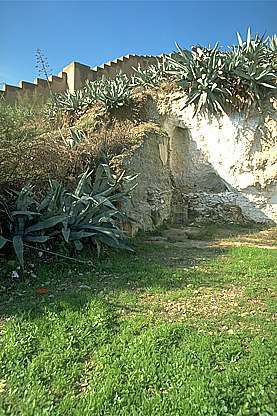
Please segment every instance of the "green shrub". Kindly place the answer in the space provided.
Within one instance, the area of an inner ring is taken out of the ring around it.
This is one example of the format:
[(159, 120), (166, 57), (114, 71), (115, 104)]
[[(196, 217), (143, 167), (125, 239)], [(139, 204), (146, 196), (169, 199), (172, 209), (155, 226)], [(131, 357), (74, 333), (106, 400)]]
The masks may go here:
[(4, 99), (0, 99), (0, 141), (5, 141), (9, 142), (30, 140), (35, 136), (43, 131), (43, 125), (40, 121), (40, 108), (36, 108), (29, 103), (17, 103), (13, 105), (8, 103)]
[(24, 245), (28, 243), (43, 244), (52, 239), (62, 238), (65, 242), (74, 246), (77, 251), (82, 250), (84, 241), (94, 241), (99, 252), (102, 244), (119, 249), (130, 249), (126, 244), (124, 231), (119, 226), (122, 220), (128, 220), (123, 208), (129, 200), (129, 194), (134, 186), (133, 182), (135, 178), (122, 175), (117, 178), (113, 176), (107, 164), (100, 164), (96, 170), (94, 182), (91, 181), (92, 172), (85, 171), (81, 176), (74, 191), (70, 192), (55, 180), (50, 182), (51, 189), (47, 195), (40, 201), (35, 197), (30, 186), (23, 187), (17, 195), (14, 208), (10, 209), (4, 200), (0, 200), (0, 213), (2, 214), (0, 242), (0, 250), (7, 244), (12, 244), (16, 255), (22, 268), (24, 266)]

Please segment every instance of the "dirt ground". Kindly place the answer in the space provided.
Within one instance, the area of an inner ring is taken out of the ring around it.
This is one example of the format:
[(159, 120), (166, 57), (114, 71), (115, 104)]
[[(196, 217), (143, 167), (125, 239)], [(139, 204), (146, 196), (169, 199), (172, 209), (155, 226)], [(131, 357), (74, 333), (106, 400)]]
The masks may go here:
[[(224, 251), (233, 247), (245, 246), (263, 248), (277, 250), (277, 227), (266, 228), (261, 226), (239, 226), (230, 224), (222, 226), (214, 225), (201, 225), (197, 226), (193, 225), (180, 228), (168, 228), (153, 234), (143, 236), (142, 241), (148, 248), (148, 260), (157, 255), (155, 251), (151, 252), (151, 246), (155, 247), (159, 246), (161, 255), (160, 258), (165, 263), (169, 265), (180, 265), (180, 267), (191, 266), (205, 260), (210, 257), (213, 257), (220, 254), (224, 254)], [(186, 254), (184, 257), (184, 249)]]

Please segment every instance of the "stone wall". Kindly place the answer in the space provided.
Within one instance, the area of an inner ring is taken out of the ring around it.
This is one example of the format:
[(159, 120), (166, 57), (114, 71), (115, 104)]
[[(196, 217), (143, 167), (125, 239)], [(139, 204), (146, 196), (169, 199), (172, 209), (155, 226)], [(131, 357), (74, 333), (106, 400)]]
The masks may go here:
[[(268, 203), (267, 199), (262, 196), (253, 196), (253, 198), (247, 198), (240, 192), (227, 192), (215, 193), (198, 192), (196, 193), (186, 194), (188, 206), (188, 215), (190, 219), (197, 223), (230, 223), (243, 224), (251, 222), (260, 223), (271, 223), (271, 219), (268, 214), (263, 213), (263, 209)], [(274, 218), (274, 212), (272, 209), (272, 218)]]
[(68, 75), (65, 71), (61, 71), (58, 76), (50, 76), (48, 80), (36, 78), (33, 83), (22, 81), (19, 82), (18, 86), (8, 85), (10, 84), (4, 84), (4, 89), (0, 93), (0, 97), (11, 103), (23, 98), (42, 97), (48, 97), (51, 89), (55, 93), (60, 93), (66, 91), (68, 88)]
[(134, 71), (133, 67), (137, 67), (139, 65), (144, 68), (154, 63), (159, 59), (162, 59), (162, 55), (157, 57), (152, 56), (126, 55), (96, 67), (91, 67), (77, 62), (73, 62), (68, 65), (56, 76), (50, 76), (48, 80), (38, 78), (32, 83), (24, 81), (20, 81), (18, 86), (4, 84), (4, 89), (0, 93), (0, 98), (3, 97), (9, 102), (15, 102), (17, 99), (28, 96), (39, 95), (45, 97), (49, 96), (49, 85), (53, 93), (59, 93), (64, 92), (67, 90), (72, 91), (80, 89), (85, 86), (86, 79), (87, 80), (93, 81), (99, 79), (103, 76), (113, 78), (120, 71), (130, 76)]

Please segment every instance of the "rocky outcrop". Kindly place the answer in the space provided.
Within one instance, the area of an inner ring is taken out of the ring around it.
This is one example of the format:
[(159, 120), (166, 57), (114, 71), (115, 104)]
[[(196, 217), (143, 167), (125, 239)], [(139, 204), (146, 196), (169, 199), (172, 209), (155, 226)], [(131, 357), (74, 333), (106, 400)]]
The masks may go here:
[(141, 131), (138, 141), (138, 145), (120, 155), (113, 158), (112, 163), (116, 168), (120, 170), (124, 169), (127, 174), (138, 174), (138, 184), (132, 194), (132, 202), (128, 210), (129, 216), (135, 220), (132, 224), (130, 232), (133, 236), (140, 228), (146, 231), (152, 230), (170, 219), (172, 209), (171, 206), (173, 190), (171, 178), (171, 174), (167, 160), (167, 150), (165, 154), (162, 149), (168, 148), (168, 136), (156, 125), (151, 126), (147, 125)]
[[(133, 195), (133, 204), (129, 213), (137, 222), (131, 231), (135, 233), (138, 229), (151, 230), (166, 221), (181, 225), (193, 220), (197, 222), (270, 223), (277, 222), (277, 146), (276, 141), (277, 125), (273, 115), (265, 117), (256, 113), (224, 115), (218, 118), (211, 116), (193, 116), (194, 109), (190, 107), (183, 109), (184, 99), (179, 93), (175, 93), (165, 107), (159, 101), (159, 110), (154, 118), (156, 122), (156, 129), (144, 130), (140, 145), (130, 152), (115, 157), (129, 173), (139, 173), (138, 186)], [(153, 105), (150, 116), (153, 120)]]
[[(255, 113), (249, 114), (237, 114), (227, 115), (217, 118), (213, 116), (193, 116), (194, 109), (190, 106), (184, 109), (185, 98), (181, 97), (176, 100), (176, 95), (167, 108), (162, 110), (163, 116), (163, 125), (168, 134), (169, 138), (171, 157), (171, 171), (187, 200), (189, 215), (196, 215), (199, 221), (217, 221), (236, 222), (251, 221), (264, 223), (277, 221), (277, 135), (276, 111), (272, 113), (270, 117)], [(239, 210), (230, 208), (238, 206)]]

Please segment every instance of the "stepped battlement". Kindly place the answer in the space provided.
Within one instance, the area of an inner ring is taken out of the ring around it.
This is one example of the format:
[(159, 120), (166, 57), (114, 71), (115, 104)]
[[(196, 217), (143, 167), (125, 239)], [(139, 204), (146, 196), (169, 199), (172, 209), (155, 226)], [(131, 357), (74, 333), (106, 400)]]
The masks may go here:
[(155, 56), (129, 54), (95, 67), (91, 67), (74, 61), (65, 67), (57, 76), (52, 75), (47, 79), (36, 78), (33, 82), (20, 81), (18, 86), (4, 84), (4, 88), (0, 92), (0, 96), (4, 97), (7, 101), (12, 102), (16, 101), (18, 98), (26, 96), (38, 95), (49, 96), (50, 90), (54, 93), (61, 93), (67, 90), (72, 91), (80, 89), (85, 86), (86, 80), (92, 81), (104, 77), (113, 78), (120, 72), (130, 75), (134, 72), (134, 68), (140, 66), (141, 68), (145, 68), (163, 58), (163, 55)]

